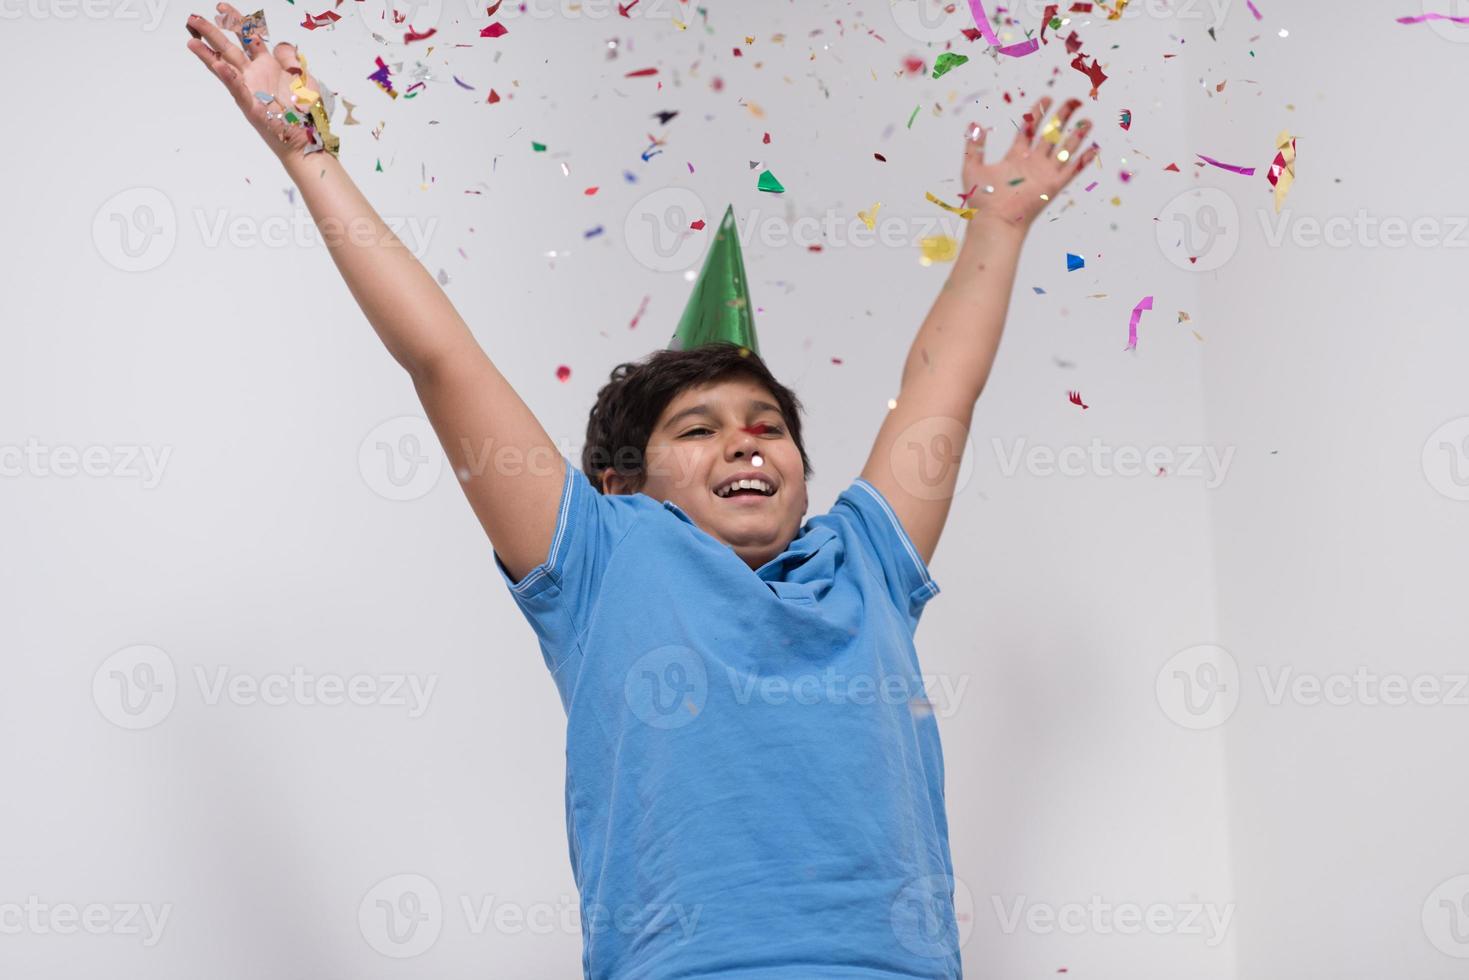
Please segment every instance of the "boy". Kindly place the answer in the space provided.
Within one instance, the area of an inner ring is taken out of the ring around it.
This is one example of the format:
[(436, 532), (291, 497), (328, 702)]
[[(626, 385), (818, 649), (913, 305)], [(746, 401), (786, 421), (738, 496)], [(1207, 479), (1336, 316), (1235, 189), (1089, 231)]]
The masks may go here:
[[(348, 285), (388, 350), (407, 372), (456, 472), (470, 474), (469, 455), (485, 444), (516, 447), (528, 465), (467, 475), (460, 484), (492, 544), (497, 567), (536, 633), (567, 714), (566, 829), (582, 912), (584, 974), (597, 979), (959, 978), (961, 971), (937, 725), (925, 701), (912, 637), (923, 607), (940, 589), (927, 570), (947, 514), (969, 421), (996, 352), (1023, 236), (1038, 213), (1096, 154), (1078, 151), (1087, 123), (1061, 136), (1080, 99), (1069, 101), (1036, 140), (1051, 100), (1040, 99), (1003, 160), (983, 161), (983, 130), (970, 125), (962, 171), (971, 218), (952, 275), (912, 344), (895, 409), (886, 416), (864, 470), (826, 514), (804, 520), (811, 468), (801, 436), (799, 401), (760, 360), (747, 302), (693, 304), (672, 348), (616, 370), (590, 415), (581, 469), (570, 464), (477, 343), (431, 276), (395, 241), (338, 163), (319, 84), (290, 45), (266, 46), (262, 27), (220, 3), (218, 25), (191, 16), (189, 47), (225, 85), (295, 181)], [(745, 290), (730, 213), (705, 265)], [(241, 51), (223, 30), (250, 23)], [(941, 446), (937, 460), (913, 450)]]

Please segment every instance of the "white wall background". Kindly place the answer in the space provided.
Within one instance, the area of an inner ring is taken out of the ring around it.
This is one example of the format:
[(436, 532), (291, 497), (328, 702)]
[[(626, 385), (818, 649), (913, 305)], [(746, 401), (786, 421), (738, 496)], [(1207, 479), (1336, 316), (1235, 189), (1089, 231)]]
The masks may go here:
[[(972, 463), (932, 567), (944, 593), (928, 607), (918, 642), (940, 708), (967, 975), (1009, 977), (1460, 976), (1469, 936), (1450, 906), (1464, 899), (1463, 705), (1269, 704), (1258, 668), (1326, 677), (1358, 668), (1448, 679), (1462, 669), (1466, 444), (1464, 354), (1457, 288), (1464, 254), (1455, 100), (1467, 35), (1445, 25), (1399, 26), (1380, 4), (1221, 6), (1135, 2), (1120, 22), (1076, 14), (1072, 25), (1112, 76), (1083, 111), (1098, 123), (1104, 163), (1052, 208), (1027, 243), (1000, 358), (973, 425)], [(421, 414), (411, 387), (356, 308), (281, 171), (185, 47), (187, 6), (8, 4), (1, 51), (28, 94), (8, 110), (0, 305), (0, 531), (5, 680), (0, 691), (0, 895), (0, 975), (8, 977), (567, 977), (580, 975), (580, 940), (563, 823), (564, 722), (551, 680), (454, 480), (398, 456)], [(918, 265), (916, 239), (937, 230), (924, 190), (955, 198), (961, 133), (971, 117), (1005, 132), (1037, 95), (1086, 93), (1054, 43), (1024, 61), (993, 61), (960, 39), (973, 60), (942, 79), (900, 77), (905, 54), (931, 59), (968, 19), (885, 2), (706, 4), (708, 18), (645, 0), (632, 16), (550, 0), (501, 15), (511, 34), (482, 40), (483, 8), (443, 0), (434, 49), (377, 43), (349, 2), (336, 29), (311, 34), (290, 25), (303, 6), (268, 6), (274, 40), (295, 40), (363, 124), (338, 128), (346, 166), (437, 275), (492, 357), (575, 458), (592, 397), (610, 369), (664, 344), (703, 246), (654, 240), (643, 215), (667, 221), (692, 194), (712, 224), (731, 202), (750, 239), (745, 250), (766, 358), (807, 404), (816, 514), (860, 471), (912, 337), (948, 271)], [(427, 706), (272, 704), (215, 690), (296, 670), (315, 677), (433, 683)], [(1128, 476), (1095, 466), (1074, 477), (1004, 461), (1015, 452), (1093, 448), (1227, 453), (1228, 467)], [(1292, 230), (1359, 212), (1436, 222), (1441, 245), (1312, 244)], [(406, 944), (383, 934), (374, 904), (420, 882), (427, 878), (443, 909)], [(1282, 245), (1263, 177), (1280, 128), (1300, 136), (1301, 163)], [(364, 79), (380, 56), (431, 66), (427, 92), (394, 102)], [(854, 242), (855, 213), (875, 203), (899, 246)], [(775, 236), (801, 218), (836, 224), (819, 253)], [(1198, 646), (1239, 673), (1210, 709)], [(65, 448), (99, 447), (99, 475), (61, 475)], [(1159, 935), (1110, 916), (1131, 905), (1173, 919)], [(1192, 166), (1198, 152), (1260, 168), (1253, 178)], [(65, 908), (92, 906), (99, 934), (65, 934)], [(1129, 310), (1151, 293), (1136, 352), (1123, 352)], [(781, 198), (755, 191), (756, 159), (787, 185)], [(136, 646), (160, 650), (175, 673), (148, 675)], [(168, 916), (156, 938), (131, 904)], [(1182, 257), (1185, 230), (1203, 249), (1196, 265)], [(1085, 254), (1087, 268), (1066, 274), (1064, 252)], [(130, 453), (168, 454), (152, 473)], [(650, 132), (667, 142), (644, 162)]]

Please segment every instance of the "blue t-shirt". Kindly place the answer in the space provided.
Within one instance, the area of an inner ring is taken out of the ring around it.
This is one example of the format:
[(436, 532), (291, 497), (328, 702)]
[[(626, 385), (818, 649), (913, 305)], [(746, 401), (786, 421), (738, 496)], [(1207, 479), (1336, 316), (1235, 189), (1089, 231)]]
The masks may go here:
[(755, 571), (672, 503), (641, 494), (603, 496), (565, 456), (566, 476), (549, 556), (516, 584), (496, 554), (495, 563), (537, 636), (567, 715), (566, 817), (572, 867), (579, 894), (587, 980), (808, 980), (812, 978), (959, 978), (961, 974), (938, 729), (923, 687), (913, 637), (922, 609), (940, 590), (884, 497), (860, 477), (838, 497), (828, 514), (809, 518), (786, 551)]

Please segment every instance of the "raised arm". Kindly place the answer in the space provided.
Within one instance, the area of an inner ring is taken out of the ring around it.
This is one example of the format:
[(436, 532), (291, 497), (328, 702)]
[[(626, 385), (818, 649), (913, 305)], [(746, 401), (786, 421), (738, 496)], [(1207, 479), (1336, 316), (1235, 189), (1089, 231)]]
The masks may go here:
[(1050, 138), (1039, 125), (1052, 102), (1047, 96), (1034, 105), (1006, 156), (993, 163), (984, 163), (984, 130), (972, 123), (967, 133), (963, 173), (965, 206), (973, 208), (954, 267), (913, 342), (905, 362), (896, 406), (886, 415), (861, 475), (887, 498), (925, 563), (930, 562), (948, 515), (975, 404), (986, 383), (1001, 338), (1024, 236), (1039, 213), (1097, 153), (1096, 146), (1077, 152), (1091, 124), (1083, 119), (1069, 136), (1059, 135), (1081, 101), (1073, 98), (1060, 109)]
[[(280, 160), (297, 187), (352, 295), (392, 356), (407, 371), (475, 514), (510, 573), (518, 580), (548, 557), (566, 466), (542, 425), (486, 355), (437, 282), (385, 224), (331, 152), (304, 152), (313, 140), (300, 120), (306, 118), (311, 103), (302, 97), (319, 94), (320, 83), (305, 71), (293, 45), (279, 43), (272, 51), (258, 31), (244, 36), (242, 49), (222, 27), (238, 29), (244, 19), (234, 7), (221, 2), (216, 23), (191, 15), (188, 46), (228, 89), (238, 107)], [(256, 92), (275, 97), (268, 105)]]

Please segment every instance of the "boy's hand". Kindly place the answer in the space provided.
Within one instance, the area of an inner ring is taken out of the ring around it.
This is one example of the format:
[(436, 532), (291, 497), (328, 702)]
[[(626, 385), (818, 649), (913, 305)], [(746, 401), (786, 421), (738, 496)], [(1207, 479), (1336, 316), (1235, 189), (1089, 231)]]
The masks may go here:
[[(212, 24), (198, 15), (190, 15), (186, 26), (193, 38), (188, 43), (189, 48), (229, 90), (239, 108), (276, 155), (283, 160), (291, 154), (298, 154), (313, 142), (306, 126), (299, 121), (309, 116), (310, 104), (300, 105), (293, 99), (291, 82), (296, 78), (302, 78), (308, 93), (320, 93), (316, 80), (301, 70), (295, 47), (287, 43), (278, 44), (271, 53), (261, 30), (229, 3), (217, 3), (216, 23)], [(247, 25), (250, 31), (240, 36), (245, 47), (236, 44), (231, 35)], [(292, 124), (282, 118), (287, 111), (294, 112), (299, 122)], [(267, 104), (257, 94), (262, 92), (275, 99)]]
[(1090, 120), (1082, 119), (1069, 135), (1062, 135), (1065, 125), (1082, 100), (1069, 99), (1058, 112), (1048, 134), (1040, 125), (1052, 101), (1043, 96), (1028, 114), (1008, 152), (1000, 159), (989, 164), (984, 161), (985, 130), (972, 122), (967, 132), (962, 174), (966, 206), (977, 210), (971, 221), (1024, 234), (1042, 210), (1100, 151), (1095, 143), (1079, 154), (1078, 149), (1091, 127)]

